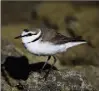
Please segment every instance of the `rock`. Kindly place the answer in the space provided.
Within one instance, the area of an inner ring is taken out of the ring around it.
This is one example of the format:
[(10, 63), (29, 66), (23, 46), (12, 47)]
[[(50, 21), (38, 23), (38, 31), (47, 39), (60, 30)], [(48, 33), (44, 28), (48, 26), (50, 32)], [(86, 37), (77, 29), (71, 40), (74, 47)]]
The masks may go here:
[(58, 71), (54, 71), (50, 73), (46, 81), (38, 79), (44, 76), (41, 76), (41, 74), (35, 72), (31, 74), (25, 83), (25, 90), (26, 91), (26, 89), (29, 89), (29, 91), (99, 91), (97, 90), (96, 90), (86, 78), (87, 77), (83, 75), (85, 74), (81, 74), (81, 72), (70, 69), (70, 70), (65, 69), (65, 70)]
[[(1, 52), (2, 60), (2, 75), (1, 79), (2, 79), (1, 85), (2, 87), (2, 91), (99, 91), (99, 67), (91, 66), (79, 66), (77, 67), (73, 66), (69, 66), (67, 67), (63, 70), (59, 70), (59, 71), (54, 67), (55, 70), (51, 71), (48, 76), (46, 80), (42, 79), (45, 74), (45, 72), (40, 73), (39, 74), (38, 69), (39, 71), (44, 63), (40, 62), (41, 63), (30, 64), (28, 63), (28, 59), (24, 56), (17, 52), (18, 51), (14, 49), (16, 48), (9, 42), (3, 39), (1, 42), (2, 42), (2, 48)], [(49, 63), (46, 68), (46, 72), (49, 67), (50, 67)]]
[[(6, 70), (6, 67), (4, 67), (4, 63), (6, 63), (6, 61), (7, 57), (14, 56), (18, 57), (22, 55), (21, 54), (15, 50), (15, 48), (13, 44), (7, 40), (6, 41), (3, 37), (1, 40), (2, 44), (1, 49), (1, 58), (2, 56), (1, 65), (2, 63), (1, 67), (2, 77), (1, 75), (2, 82), (1, 83), (2, 89), (1, 87), (2, 91), (11, 91), (12, 87), (9, 85), (14, 84), (14, 85), (17, 84), (17, 81), (13, 79), (12, 80)], [(12, 83), (9, 82), (12, 81)], [(13, 59), (13, 61), (14, 61), (14, 60)], [(13, 70), (13, 69), (12, 68), (12, 70)]]
[[(99, 91), (97, 90), (96, 90), (95, 86), (91, 84), (91, 82), (89, 81), (87, 76), (85, 75), (87, 75), (85, 70), (87, 69), (83, 69), (81, 72), (81, 69), (78, 71), (69, 67), (66, 67), (68, 68), (63, 70), (57, 71), (52, 71), (49, 75), (46, 81), (44, 80), (45, 79), (41, 80), (38, 78), (42, 78), (44, 74), (42, 75), (36, 72), (33, 72), (25, 82), (24, 87), (25, 85), (25, 90), (28, 89), (30, 90), (28, 91)], [(95, 81), (94, 82), (95, 84)], [(97, 83), (98, 85), (98, 82)]]
[(2, 38), (1, 41), (2, 44), (1, 49), (2, 63), (4, 63), (6, 57), (9, 56), (21, 56), (21, 54), (17, 51), (12, 43), (7, 40), (6, 40)]

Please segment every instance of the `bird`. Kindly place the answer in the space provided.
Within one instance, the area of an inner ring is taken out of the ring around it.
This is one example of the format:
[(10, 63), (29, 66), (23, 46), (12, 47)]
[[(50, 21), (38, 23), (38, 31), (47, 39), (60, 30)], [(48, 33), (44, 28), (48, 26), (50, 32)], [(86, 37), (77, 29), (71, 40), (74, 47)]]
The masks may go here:
[[(46, 56), (48, 57), (44, 64), (45, 65), (43, 65), (41, 70), (43, 70), (46, 65), (49, 61), (52, 56), (54, 58), (54, 62), (51, 67), (52, 69), (55, 63), (56, 63), (56, 59), (55, 54), (60, 53), (67, 51), (67, 49), (72, 48), (70, 47), (78, 46), (78, 45), (87, 43), (87, 41), (79, 38), (80, 37), (74, 37), (76, 38), (70, 37), (68, 37), (59, 33), (55, 31), (52, 33), (52, 31), (50, 36), (49, 37), (51, 38), (44, 38), (44, 36), (49, 35), (47, 30), (44, 35), (43, 31), (39, 28), (35, 29), (34, 31), (32, 30), (27, 29), (23, 29), (22, 34), (14, 38), (17, 39), (21, 38), (23, 44), (26, 49), (31, 53), (38, 56)], [(54, 37), (53, 35), (54, 32)]]

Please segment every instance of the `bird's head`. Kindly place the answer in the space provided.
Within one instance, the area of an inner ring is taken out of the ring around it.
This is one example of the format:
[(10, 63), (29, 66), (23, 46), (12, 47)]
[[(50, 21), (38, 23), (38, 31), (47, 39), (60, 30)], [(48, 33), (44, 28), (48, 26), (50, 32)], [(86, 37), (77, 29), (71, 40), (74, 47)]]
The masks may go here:
[(14, 38), (17, 39), (21, 38), (23, 43), (28, 43), (34, 40), (38, 37), (40, 36), (41, 32), (41, 30), (39, 29), (34, 30), (36, 31), (31, 31), (27, 29), (24, 29), (21, 34), (22, 35), (20, 35)]

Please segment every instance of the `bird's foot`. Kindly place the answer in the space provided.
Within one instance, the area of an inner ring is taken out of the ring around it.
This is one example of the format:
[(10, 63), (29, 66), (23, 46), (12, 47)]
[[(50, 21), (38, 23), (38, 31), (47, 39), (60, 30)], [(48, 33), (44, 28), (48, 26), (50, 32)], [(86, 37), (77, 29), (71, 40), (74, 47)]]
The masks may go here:
[(20, 90), (24, 90), (25, 85), (23, 85), (19, 82), (15, 87), (16, 87)]
[(40, 74), (46, 71), (42, 69), (40, 69), (39, 72)]
[(46, 81), (50, 72), (52, 69), (50, 69), (46, 71), (42, 70), (44, 71), (41, 70), (41, 72), (44, 72), (45, 73), (43, 77), (40, 78), (40, 80), (42, 80)]

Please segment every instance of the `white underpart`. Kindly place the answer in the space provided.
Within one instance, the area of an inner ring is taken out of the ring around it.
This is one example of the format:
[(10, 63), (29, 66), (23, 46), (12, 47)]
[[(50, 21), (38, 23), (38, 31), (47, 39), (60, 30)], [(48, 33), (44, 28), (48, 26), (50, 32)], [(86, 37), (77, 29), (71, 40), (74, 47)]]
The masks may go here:
[(47, 42), (41, 42), (39, 39), (38, 41), (25, 44), (26, 47), (29, 52), (40, 55), (51, 55), (62, 52), (66, 51), (68, 48), (79, 45), (87, 42), (71, 42), (59, 45), (55, 45), (51, 43)]

